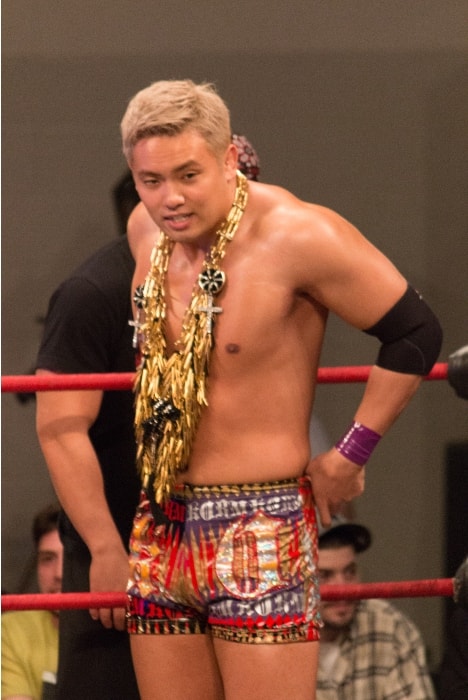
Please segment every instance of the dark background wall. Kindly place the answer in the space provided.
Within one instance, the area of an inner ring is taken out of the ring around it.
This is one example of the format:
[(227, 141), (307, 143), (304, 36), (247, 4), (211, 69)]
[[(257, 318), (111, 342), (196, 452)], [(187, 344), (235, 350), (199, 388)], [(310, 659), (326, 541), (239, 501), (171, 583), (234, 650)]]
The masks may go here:
[[(119, 141), (119, 122), (131, 95), (154, 80), (187, 77), (215, 82), (230, 107), (235, 129), (248, 135), (261, 155), (262, 180), (286, 186), (302, 198), (329, 206), (351, 220), (421, 289), (440, 317), (446, 333), (441, 361), (467, 342), (467, 122), (468, 6), (465, 1), (407, 0), (256, 1), (199, 0), (195, 3), (116, 0), (89, 1), (3, 0), (3, 99), (2, 374), (26, 374), (33, 365), (49, 296), (59, 281), (91, 252), (118, 234), (110, 190), (125, 169)], [(370, 580), (395, 580), (445, 577), (445, 530), (447, 525), (445, 459), (447, 446), (467, 440), (467, 403), (458, 398), (445, 381), (426, 382), (409, 409), (382, 442), (367, 469), (367, 491), (355, 504), (355, 516), (372, 527), (375, 543), (364, 561), (364, 576)], [(2, 526), (3, 588), (15, 592), (26, 580), (30, 553), (29, 524), (33, 513), (53, 496), (34, 432), (34, 403), (21, 404), (13, 395), (2, 396)], [(321, 366), (372, 364), (378, 347), (374, 341), (331, 318)], [(359, 385), (319, 386), (316, 411), (333, 442), (348, 424), (363, 388)], [(443, 604), (437, 599), (398, 601), (422, 629), (434, 664), (440, 659), (443, 630)]]

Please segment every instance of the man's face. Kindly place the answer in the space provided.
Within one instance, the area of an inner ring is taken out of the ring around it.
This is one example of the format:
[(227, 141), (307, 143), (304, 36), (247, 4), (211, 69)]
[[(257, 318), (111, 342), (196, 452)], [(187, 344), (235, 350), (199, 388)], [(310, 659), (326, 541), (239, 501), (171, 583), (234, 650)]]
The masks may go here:
[[(359, 581), (357, 570), (356, 552), (352, 546), (342, 546), (337, 548), (319, 549), (319, 578), (321, 584), (342, 585), (355, 583)], [(324, 624), (324, 628), (338, 631), (347, 627), (352, 620), (358, 601), (345, 600), (341, 601), (321, 601), (320, 606), (320, 611)]]
[(175, 136), (153, 136), (142, 139), (134, 146), (131, 165), (137, 191), (152, 218), (172, 241), (186, 243), (210, 243), (210, 237), (229, 212), (233, 199), (237, 161), (237, 150), (231, 143), (224, 154), (217, 156), (199, 133), (190, 128)]
[(41, 593), (60, 593), (62, 584), (63, 550), (63, 546), (59, 537), (58, 531), (54, 530), (42, 536), (39, 542), (37, 553), (37, 576), (39, 589)]

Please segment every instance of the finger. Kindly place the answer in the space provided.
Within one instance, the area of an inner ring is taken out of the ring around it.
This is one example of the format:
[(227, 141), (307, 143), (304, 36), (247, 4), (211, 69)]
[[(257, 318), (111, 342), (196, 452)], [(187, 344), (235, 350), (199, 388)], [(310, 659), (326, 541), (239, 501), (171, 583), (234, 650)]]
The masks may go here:
[(120, 631), (124, 631), (126, 628), (126, 612), (124, 608), (116, 608), (112, 610), (113, 616), (113, 622), (114, 628)]
[(316, 507), (319, 513), (320, 520), (323, 527), (328, 527), (331, 523), (331, 517), (330, 510), (326, 501), (316, 500)]
[(99, 610), (99, 618), (103, 626), (107, 629), (111, 629), (113, 626), (113, 619), (112, 610), (103, 608)]
[(99, 610), (94, 608), (89, 610), (89, 613), (91, 617), (94, 621), (98, 621), (99, 619)]

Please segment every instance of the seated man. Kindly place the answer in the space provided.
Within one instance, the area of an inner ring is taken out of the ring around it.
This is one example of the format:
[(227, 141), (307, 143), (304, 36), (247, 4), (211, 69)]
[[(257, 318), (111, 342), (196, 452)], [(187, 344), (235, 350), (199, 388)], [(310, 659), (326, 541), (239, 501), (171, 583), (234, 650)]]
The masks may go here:
[[(319, 663), (317, 687), (317, 700), (385, 700), (389, 698), (403, 698), (407, 700), (432, 700), (435, 696), (426, 662), (424, 644), (419, 632), (413, 623), (390, 603), (384, 600), (343, 600), (339, 601), (321, 601), (320, 608), (323, 624), (319, 649)], [(322, 584), (351, 584), (359, 582), (357, 556), (371, 545), (371, 534), (367, 528), (347, 521), (340, 516), (334, 516), (330, 529), (319, 529), (319, 577)]]
[[(2, 643), (1, 678), (2, 700), (52, 700), (53, 696), (58, 655), (58, 611), (40, 610), (8, 612), (2, 615)], [(53, 504), (38, 513), (34, 519), (32, 531), (37, 559), (37, 577), (39, 592), (44, 593), (61, 593), (63, 547), (58, 534), (58, 507)]]

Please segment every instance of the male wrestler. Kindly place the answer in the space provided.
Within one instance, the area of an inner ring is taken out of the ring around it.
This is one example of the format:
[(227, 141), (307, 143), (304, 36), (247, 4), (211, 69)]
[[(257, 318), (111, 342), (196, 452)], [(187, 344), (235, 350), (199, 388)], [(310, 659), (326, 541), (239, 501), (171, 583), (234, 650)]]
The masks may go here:
[[(141, 699), (174, 698), (313, 698), (315, 693), (319, 629), (315, 523), (312, 494), (324, 525), (334, 510), (364, 491), (364, 466), (378, 441), (398, 417), (438, 357), (442, 331), (432, 311), (386, 257), (334, 211), (301, 201), (282, 188), (247, 181), (236, 172), (237, 154), (232, 139), (228, 109), (211, 86), (184, 81), (160, 81), (141, 91), (130, 101), (122, 122), (123, 148), (141, 200), (162, 232), (153, 252), (150, 271), (137, 299), (141, 362), (136, 389), (136, 431), (143, 488), (131, 538), (128, 626)], [(311, 460), (308, 433), (321, 347), (329, 311), (381, 340), (381, 350), (351, 424), (335, 447)]]

